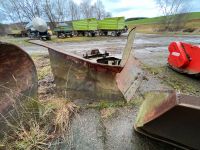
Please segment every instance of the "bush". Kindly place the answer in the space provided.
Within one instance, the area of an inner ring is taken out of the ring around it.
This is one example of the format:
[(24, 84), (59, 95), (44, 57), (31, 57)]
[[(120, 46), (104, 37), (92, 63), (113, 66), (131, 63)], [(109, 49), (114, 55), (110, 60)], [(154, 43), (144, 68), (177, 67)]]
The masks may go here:
[(184, 29), (183, 32), (190, 32), (190, 33), (195, 31), (197, 29), (193, 28), (186, 28), (188, 29)]

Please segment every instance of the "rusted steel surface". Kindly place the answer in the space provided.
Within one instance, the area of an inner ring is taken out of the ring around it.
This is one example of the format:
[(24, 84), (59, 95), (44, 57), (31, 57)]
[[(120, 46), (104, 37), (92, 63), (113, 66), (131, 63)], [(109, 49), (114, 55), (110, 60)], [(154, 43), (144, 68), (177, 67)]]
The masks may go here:
[[(160, 100), (153, 98), (145, 100), (141, 107), (137, 117), (137, 120), (135, 126), (136, 131), (137, 131), (150, 137), (159, 140), (166, 142), (170, 144), (175, 145), (184, 149), (200, 149), (200, 111), (200, 97), (189, 96), (187, 95), (177, 94), (174, 92), (164, 93), (164, 96)], [(163, 93), (158, 92), (158, 95)]]
[(10, 109), (13, 104), (14, 103), (22, 100), (28, 97), (31, 98), (35, 98), (37, 95), (37, 78), (36, 69), (34, 64), (32, 60), (28, 54), (20, 48), (14, 45), (0, 42), (0, 113), (5, 113)]
[(79, 59), (51, 49), (49, 49), (52, 70), (57, 88), (62, 91), (67, 91), (65, 96), (72, 98), (90, 98), (97, 99), (106, 98), (111, 99), (109, 98), (116, 99), (123, 99), (123, 96), (117, 87), (117, 83), (115, 82), (115, 78), (116, 74), (122, 70), (122, 67), (118, 66), (114, 66), (104, 65), (96, 63), (93, 63)]
[(118, 87), (123, 94), (125, 99), (128, 101), (130, 101), (134, 96), (137, 90), (141, 84), (143, 79), (143, 72), (140, 66), (140, 64), (138, 60), (136, 59), (130, 54), (130, 55), (124, 66), (122, 71), (116, 75), (116, 80)]
[(123, 53), (123, 58), (120, 65), (111, 65), (99, 63), (94, 62), (76, 55), (65, 52), (65, 50), (61, 49), (57, 49), (57, 48), (47, 43), (40, 41), (32, 40), (29, 42), (48, 48), (49, 53), (50, 57), (52, 71), (54, 76), (55, 82), (59, 92), (61, 91), (63, 96), (73, 98), (105, 99), (110, 99), (114, 100), (119, 99), (125, 99), (130, 100), (135, 93), (140, 81), (138, 77), (141, 73), (141, 70), (133, 70), (138, 67), (138, 63), (132, 55), (131, 53), (135, 31), (135, 29), (132, 29), (129, 34), (126, 46)]
[(134, 28), (130, 31), (128, 36), (126, 45), (123, 51), (122, 58), (120, 65), (122, 66), (126, 66), (125, 65), (130, 57), (131, 56), (133, 55), (130, 53), (134, 52), (132, 51), (134, 39), (135, 37), (135, 33), (136, 27)]

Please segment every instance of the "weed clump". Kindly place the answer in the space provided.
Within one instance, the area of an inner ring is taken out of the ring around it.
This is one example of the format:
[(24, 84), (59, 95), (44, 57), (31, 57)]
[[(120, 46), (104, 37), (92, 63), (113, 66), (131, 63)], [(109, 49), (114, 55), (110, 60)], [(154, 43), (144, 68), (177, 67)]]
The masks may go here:
[(22, 104), (13, 106), (12, 112), (9, 112), (6, 116), (2, 116), (4, 123), (7, 129), (5, 130), (2, 138), (0, 144), (0, 149), (28, 149), (32, 150), (33, 149), (47, 149), (58, 139), (60, 141), (65, 140), (65, 136), (69, 129), (70, 125), (70, 118), (77, 112), (78, 108), (75, 104), (71, 102), (64, 99), (53, 99), (42, 101), (36, 101), (32, 99), (28, 101), (32, 101), (38, 105), (36, 106), (27, 108), (27, 105)]

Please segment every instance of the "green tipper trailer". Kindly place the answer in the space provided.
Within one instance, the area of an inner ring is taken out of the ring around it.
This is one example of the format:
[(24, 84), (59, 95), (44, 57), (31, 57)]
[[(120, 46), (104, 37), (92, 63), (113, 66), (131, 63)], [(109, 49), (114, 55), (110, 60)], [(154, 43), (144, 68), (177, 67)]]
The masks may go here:
[(125, 18), (123, 17), (113, 17), (111, 18), (106, 18), (102, 20), (99, 20), (98, 22), (98, 26), (99, 34), (102, 35), (108, 35), (110, 32), (112, 36), (120, 36), (122, 32), (126, 31), (125, 20)]
[(127, 28), (125, 24), (125, 18), (123, 17), (114, 17), (112, 18), (106, 18), (102, 20), (98, 20), (97, 22), (96, 18), (91, 18), (73, 21), (71, 22), (67, 22), (67, 24), (63, 23), (59, 24), (54, 30), (54, 32), (56, 32), (58, 37), (66, 37), (70, 36), (71, 37), (74, 35), (80, 36), (78, 35), (87, 36), (94, 36), (98, 33), (100, 35), (105, 35), (120, 36), (121, 34), (122, 33), (127, 31)]
[(54, 31), (57, 35), (58, 38), (64, 38), (70, 36), (71, 38), (74, 34), (73, 30), (72, 23), (68, 22), (70, 23), (62, 23), (58, 24), (58, 25), (54, 30)]
[(83, 34), (81, 35), (86, 36), (84, 35), (88, 36), (92, 35), (90, 36), (95, 36), (97, 32), (97, 26), (98, 26), (96, 18), (89, 18), (87, 19), (80, 20), (74, 21), (72, 22), (74, 31), (78, 32), (77, 33), (77, 35)]

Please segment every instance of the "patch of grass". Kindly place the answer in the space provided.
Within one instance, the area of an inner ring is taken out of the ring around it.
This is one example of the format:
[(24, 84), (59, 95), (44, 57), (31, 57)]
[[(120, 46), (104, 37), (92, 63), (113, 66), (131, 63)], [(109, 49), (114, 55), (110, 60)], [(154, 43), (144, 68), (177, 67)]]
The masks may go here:
[(51, 41), (48, 42), (59, 42), (57, 43), (64, 42), (81, 42), (88, 41), (92, 41), (96, 40), (96, 41), (100, 40), (104, 40), (108, 38), (109, 37), (103, 37), (99, 36), (93, 37), (80, 36), (80, 37), (75, 36), (71, 38), (58, 38), (54, 36), (53, 36)]
[(160, 22), (162, 18), (163, 17), (157, 17), (153, 18), (149, 18), (137, 20), (129, 21), (126, 22), (126, 25), (131, 25), (132, 24), (137, 25), (141, 24), (139, 25), (150, 24), (155, 24)]
[(77, 111), (78, 107), (73, 103), (64, 99), (53, 99), (42, 101), (37, 101), (30, 99), (29, 101), (37, 103), (37, 109), (27, 109), (27, 105), (22, 104), (15, 106), (13, 110), (16, 114), (12, 113), (8, 116), (3, 116), (5, 123), (9, 130), (5, 130), (4, 134), (4, 138), (1, 140), (0, 144), (3, 149), (20, 149), (24, 150), (29, 148), (30, 150), (35, 149), (39, 150), (48, 149), (52, 142), (59, 138), (64, 140), (64, 135), (68, 132), (70, 121), (71, 116)]
[(29, 38), (16, 38), (18, 37), (14, 38), (16, 37), (6, 36), (1, 36), (0, 39), (0, 41), (9, 43), (17, 45), (26, 46), (32, 45), (33, 44), (29, 43), (25, 41)]
[(124, 101), (117, 101), (113, 102), (115, 101), (101, 100), (100, 102), (89, 104), (85, 107), (90, 108), (101, 109), (99, 110), (106, 108), (110, 108), (114, 107), (114, 108), (118, 107), (122, 107), (126, 105), (126, 102)]
[(195, 78), (194, 76), (189, 76), (182, 74), (178, 73), (166, 66), (160, 67), (153, 67), (145, 65), (143, 65), (143, 69), (147, 71), (151, 74), (154, 75), (162, 80), (162, 83), (167, 85), (178, 91), (182, 92), (181, 93), (197, 95), (198, 96), (200, 96), (200, 92), (199, 94), (200, 89), (199, 78)]
[(165, 69), (165, 67), (152, 67), (145, 64), (142, 64), (142, 69), (143, 69), (154, 75), (156, 75), (164, 71)]
[(49, 57), (48, 55), (36, 54), (32, 55), (31, 56), (34, 61), (36, 65), (37, 70), (38, 80), (42, 80), (43, 79), (47, 76), (52, 74), (51, 69)]
[(116, 113), (116, 109), (112, 107), (110, 108), (105, 108), (100, 111), (101, 115), (102, 120), (103, 119), (107, 119), (111, 117)]
[[(162, 16), (160, 17), (149, 18), (136, 20), (131, 21), (127, 21), (126, 24), (129, 25), (134, 25), (132, 24), (137, 25), (152, 24), (156, 24), (160, 22), (163, 18)], [(200, 12), (192, 12), (190, 13), (189, 14), (189, 20), (200, 19)]]
[[(128, 21), (125, 22), (126, 24), (129, 28), (136, 27), (137, 27), (137, 32), (148, 33), (155, 33), (162, 34), (164, 33), (159, 31), (159, 30), (161, 27), (162, 26), (161, 23), (160, 23), (163, 18), (163, 16), (158, 17), (150, 18), (136, 20)], [(176, 32), (176, 36), (177, 34), (181, 34), (188, 35), (195, 34), (193, 35), (198, 34), (198, 31), (200, 23), (200, 12), (192, 12), (187, 16), (189, 17), (185, 27), (183, 28), (185, 29), (190, 28), (194, 28), (196, 32), (192, 33), (188, 32), (181, 32), (183, 31)], [(169, 33), (171, 32), (166, 32)], [(175, 33), (174, 31), (173, 33)]]
[(128, 106), (137, 106), (141, 104), (142, 98), (138, 96), (138, 97), (133, 98), (133, 99), (128, 102), (124, 101), (125, 100), (120, 101), (116, 101), (102, 100), (99, 102), (94, 103), (90, 104), (87, 105), (86, 108), (93, 108), (101, 110), (103, 109), (112, 108), (118, 108)]
[(38, 69), (38, 80), (42, 80), (43, 79), (47, 76), (51, 74), (51, 66), (49, 65), (42, 67)]

